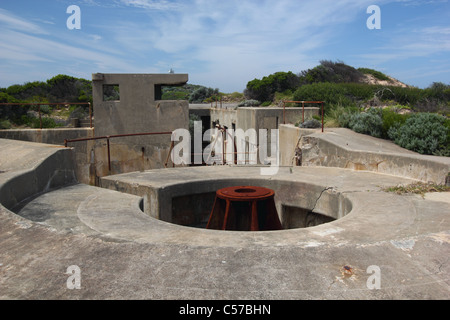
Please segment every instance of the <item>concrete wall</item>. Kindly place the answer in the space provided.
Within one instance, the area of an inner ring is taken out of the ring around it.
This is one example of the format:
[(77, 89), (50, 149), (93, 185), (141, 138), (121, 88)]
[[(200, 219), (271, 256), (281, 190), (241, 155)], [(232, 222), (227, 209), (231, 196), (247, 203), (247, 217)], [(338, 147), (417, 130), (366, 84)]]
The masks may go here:
[(293, 166), (298, 159), (302, 166), (319, 166), (344, 168), (361, 171), (369, 171), (376, 172), (441, 184), (445, 184), (450, 168), (450, 158), (421, 155), (399, 147), (389, 141), (355, 133), (347, 129), (338, 128), (321, 134), (315, 130), (302, 129), (289, 125), (281, 125), (280, 130), (280, 138), (281, 166)]
[(293, 125), (287, 124), (289, 125), (281, 125), (279, 130), (280, 166), (293, 166), (300, 165), (301, 155), (301, 138), (306, 135), (311, 134), (317, 131), (313, 129), (301, 129)]
[[(310, 119), (315, 115), (319, 115), (319, 108), (313, 107), (303, 108), (295, 108), (251, 107), (242, 107), (235, 110), (229, 109), (211, 108), (211, 126), (217, 122), (230, 129), (234, 128), (246, 131), (250, 129), (255, 129), (258, 136), (259, 130), (263, 129), (267, 130), (267, 143), (269, 147), (271, 143), (271, 130), (279, 129), (279, 127), (284, 121), (287, 123), (297, 123)], [(267, 153), (269, 157), (265, 159), (259, 159), (259, 153), (256, 151), (260, 141), (258, 140), (256, 145), (249, 144), (244, 146), (246, 143), (242, 141), (236, 141), (237, 148), (240, 144), (250, 155), (246, 156), (246, 160), (251, 161), (257, 159), (256, 162), (265, 164), (270, 161), (271, 149), (268, 147)]]
[(270, 107), (266, 108), (259, 107), (259, 108), (248, 107), (238, 108), (237, 123), (238, 128), (246, 129), (253, 128), (257, 130), (262, 129), (278, 129), (282, 123), (291, 124), (301, 123), (304, 119), (305, 121), (311, 119), (315, 115), (319, 116), (319, 108), (314, 107), (300, 108), (296, 108), (292, 107), (283, 109), (278, 107), (274, 108)]
[[(101, 136), (136, 133), (151, 132), (172, 131), (179, 128), (188, 128), (189, 107), (187, 101), (163, 101), (156, 99), (161, 86), (168, 85), (176, 86), (185, 84), (188, 80), (188, 74), (93, 74), (93, 93), (94, 109), (96, 129), (96, 136)], [(104, 101), (104, 85), (118, 85), (120, 93), (120, 100), (112, 101)]]
[(235, 126), (237, 122), (237, 110), (230, 109), (212, 108), (210, 110), (211, 123), (210, 125), (211, 129), (213, 127), (213, 123), (221, 123), (219, 124), (225, 126), (232, 130), (233, 123)]
[(94, 136), (94, 129), (88, 128), (59, 128), (55, 129), (16, 129), (0, 130), (0, 138), (33, 142), (48, 144), (60, 145), (64, 145), (65, 140), (85, 138), (92, 137)]
[(260, 129), (278, 129), (280, 125), (284, 123), (284, 121), (288, 124), (294, 124), (311, 119), (315, 115), (319, 116), (319, 108), (314, 107), (300, 108), (291, 107), (285, 109), (277, 107), (240, 107), (235, 110), (231, 109), (211, 108), (211, 122), (218, 122), (222, 125), (232, 128), (233, 122), (238, 130), (238, 128), (245, 130), (254, 129), (258, 131)]
[[(179, 171), (178, 175), (163, 170), (143, 173), (141, 177), (135, 177), (133, 173), (120, 177), (116, 176), (100, 178), (101, 187), (140, 196), (144, 199), (144, 212), (153, 218), (172, 223), (190, 226), (204, 227), (213, 207), (216, 191), (222, 188), (241, 185), (266, 187), (275, 191), (275, 199), (276, 207), (284, 228), (288, 229), (315, 225), (341, 218), (351, 211), (352, 206), (345, 196), (336, 192), (324, 192), (326, 186), (317, 185), (315, 180), (308, 183), (297, 181), (289, 174), (286, 179), (287, 170), (271, 179), (264, 179), (259, 174), (259, 168), (249, 167), (218, 167), (190, 168), (188, 174), (183, 171)], [(151, 175), (151, 179), (145, 178), (146, 175)], [(325, 216), (322, 220), (317, 214)], [(313, 210), (315, 215), (308, 214)]]
[[(0, 138), (18, 140), (46, 144), (63, 146), (65, 140), (88, 138), (92, 138), (94, 135), (94, 129), (90, 128), (58, 128), (56, 129), (22, 129), (0, 130)], [(73, 148), (74, 163), (77, 180), (83, 183), (91, 184), (95, 184), (95, 177), (89, 172), (92, 172), (92, 165), (91, 152), (95, 143), (92, 140), (87, 142), (70, 143), (68, 147)]]
[[(161, 90), (163, 86), (175, 86), (185, 84), (188, 80), (188, 74), (93, 74), (93, 94), (95, 121), (95, 137), (115, 135), (142, 133), (152, 133), (171, 132), (179, 128), (189, 129), (189, 105), (187, 101), (173, 101), (161, 100)], [(171, 134), (149, 136), (138, 136), (110, 139), (110, 150), (111, 172), (108, 167), (108, 154), (105, 146), (106, 140), (96, 142), (93, 155), (95, 164), (95, 176), (100, 177), (110, 174), (117, 174), (125, 172), (162, 168), (168, 156), (171, 144)], [(118, 86), (120, 94), (119, 100), (111, 101), (104, 101), (104, 87), (110, 85)]]
[(1, 167), (0, 176), (0, 204), (10, 210), (14, 210), (23, 201), (37, 194), (76, 182), (75, 173), (75, 167), (72, 150), (58, 146), (3, 139), (0, 139), (0, 163)]

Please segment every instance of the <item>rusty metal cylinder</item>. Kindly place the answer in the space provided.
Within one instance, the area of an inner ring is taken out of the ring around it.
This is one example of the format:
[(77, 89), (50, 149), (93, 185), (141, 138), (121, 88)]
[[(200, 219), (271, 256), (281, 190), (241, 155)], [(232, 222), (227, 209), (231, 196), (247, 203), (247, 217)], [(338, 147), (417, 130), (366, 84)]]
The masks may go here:
[(258, 231), (281, 230), (282, 226), (278, 216), (274, 201), (274, 191), (267, 188), (251, 186), (238, 186), (220, 189), (216, 192), (216, 196), (207, 226), (207, 229), (241, 231)]

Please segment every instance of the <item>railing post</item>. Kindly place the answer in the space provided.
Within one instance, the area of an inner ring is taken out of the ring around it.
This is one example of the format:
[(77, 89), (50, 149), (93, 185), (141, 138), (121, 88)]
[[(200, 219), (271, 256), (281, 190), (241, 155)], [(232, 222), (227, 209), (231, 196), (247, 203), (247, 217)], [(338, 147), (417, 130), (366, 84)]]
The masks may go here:
[(302, 101), (302, 122), (303, 124), (305, 120), (304, 119), (304, 101)]
[(41, 112), (41, 108), (39, 103), (38, 106), (39, 119), (40, 123), (40, 129), (42, 129), (42, 123)]
[(93, 126), (92, 125), (92, 111), (91, 104), (89, 101), (88, 105), (89, 103), (89, 110), (90, 124), (90, 125), (91, 130)]
[(110, 137), (108, 136), (106, 137), (107, 141), (107, 147), (108, 163), (109, 173), (111, 173), (111, 167), (110, 152)]
[(322, 101), (322, 134), (324, 131), (324, 104)]

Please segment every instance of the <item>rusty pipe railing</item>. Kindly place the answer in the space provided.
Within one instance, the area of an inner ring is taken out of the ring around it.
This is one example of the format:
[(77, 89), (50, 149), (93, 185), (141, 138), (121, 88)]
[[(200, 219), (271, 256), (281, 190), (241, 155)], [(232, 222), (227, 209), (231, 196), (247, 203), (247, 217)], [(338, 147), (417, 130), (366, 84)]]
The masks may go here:
[[(151, 133), (142, 133), (122, 134), (116, 135), (102, 136), (89, 138), (69, 139), (71, 140), (65, 139), (64, 142), (64, 146), (68, 148), (68, 143), (79, 142), (87, 141), (102, 140), (106, 139), (107, 141), (108, 168), (110, 173), (111, 171), (111, 165), (110, 144), (110, 139), (125, 137), (139, 136), (158, 135), (172, 135), (173, 132), (153, 132)], [(171, 148), (172, 149), (173, 147), (173, 143), (172, 141)], [(168, 161), (168, 159), (165, 164), (166, 166)], [(169, 153), (169, 155), (171, 151), (170, 149)]]
[(302, 105), (302, 122), (304, 122), (304, 105), (307, 104), (321, 104), (322, 113), (321, 111), (322, 128), (322, 132), (324, 132), (324, 102), (322, 101), (283, 101), (283, 124), (286, 124), (285, 117), (285, 107), (286, 103), (301, 103)]
[(38, 106), (38, 110), (40, 125), (40, 129), (42, 129), (42, 123), (41, 110), (40, 106), (45, 105), (89, 105), (89, 109), (90, 127), (91, 128), (93, 127), (92, 118), (92, 107), (90, 102), (80, 102), (74, 103), (76, 102), (71, 103), (67, 102), (62, 102), (60, 103), (0, 103), (0, 105), (14, 105), (21, 106), (25, 105), (34, 106)]

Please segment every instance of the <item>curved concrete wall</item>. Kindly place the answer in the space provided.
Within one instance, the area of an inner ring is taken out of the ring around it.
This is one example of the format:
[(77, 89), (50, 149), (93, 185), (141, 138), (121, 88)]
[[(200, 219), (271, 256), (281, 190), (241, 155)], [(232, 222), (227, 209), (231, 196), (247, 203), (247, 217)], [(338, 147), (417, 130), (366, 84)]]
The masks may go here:
[(292, 166), (297, 152), (301, 149), (301, 166), (333, 167), (351, 169), (359, 171), (369, 171), (409, 178), (440, 184), (446, 184), (447, 176), (450, 172), (450, 157), (443, 157), (422, 155), (402, 148), (387, 140), (379, 139), (366, 135), (356, 133), (348, 129), (339, 128), (329, 129), (324, 133), (319, 133), (313, 130), (305, 130), (289, 125), (281, 125), (280, 130), (280, 143), (281, 165)]
[(0, 148), (2, 151), (0, 155), (0, 204), (12, 211), (23, 201), (38, 194), (69, 184), (76, 183), (73, 155), (72, 150), (58, 146), (49, 145), (12, 140), (0, 139)]
[(101, 178), (101, 187), (142, 197), (144, 201), (144, 213), (156, 219), (171, 223), (189, 226), (202, 225), (209, 216), (214, 202), (215, 192), (219, 189), (232, 186), (257, 186), (269, 188), (275, 190), (275, 204), (284, 228), (288, 229), (300, 227), (305, 224), (301, 221), (304, 217), (301, 213), (311, 212), (336, 220), (342, 218), (352, 210), (352, 204), (343, 193), (338, 192), (326, 184), (315, 181), (294, 179), (290, 176), (276, 176), (270, 179), (264, 178), (256, 174), (258, 168), (239, 168), (207, 167), (201, 176), (194, 173), (199, 169), (185, 168), (178, 171), (183, 178), (172, 180), (168, 179), (169, 170), (140, 172)]

